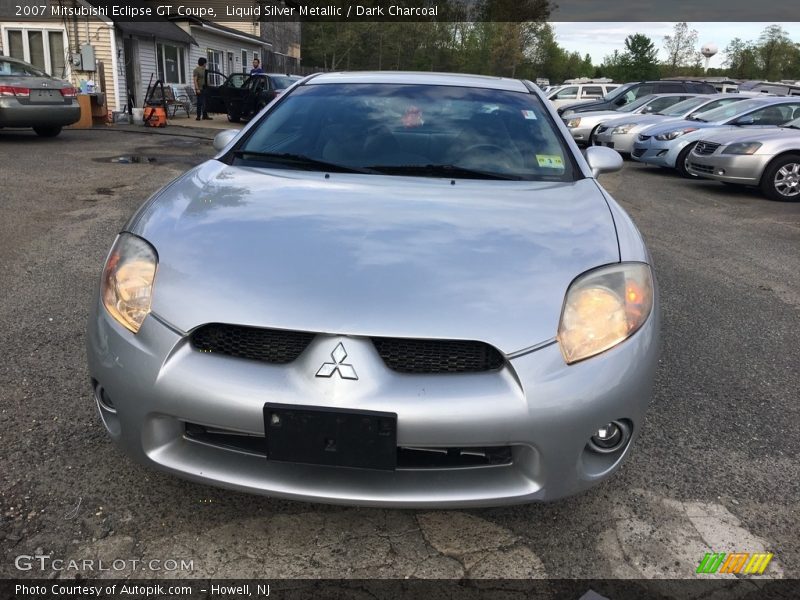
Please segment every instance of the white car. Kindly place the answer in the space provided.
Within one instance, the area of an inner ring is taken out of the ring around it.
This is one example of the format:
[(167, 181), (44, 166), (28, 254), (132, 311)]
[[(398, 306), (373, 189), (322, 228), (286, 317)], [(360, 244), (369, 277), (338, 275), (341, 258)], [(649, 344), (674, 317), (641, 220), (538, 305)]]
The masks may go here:
[(599, 99), (603, 97), (610, 91), (618, 87), (621, 84), (599, 83), (587, 83), (583, 84), (576, 84), (564, 85), (551, 92), (547, 97), (556, 108), (563, 105), (580, 103)]

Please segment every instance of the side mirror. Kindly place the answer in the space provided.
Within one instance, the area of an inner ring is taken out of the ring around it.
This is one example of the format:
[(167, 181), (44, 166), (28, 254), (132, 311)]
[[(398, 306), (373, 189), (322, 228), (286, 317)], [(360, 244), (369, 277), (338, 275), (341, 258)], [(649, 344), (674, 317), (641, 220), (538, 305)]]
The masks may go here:
[(753, 125), (755, 122), (755, 118), (751, 115), (747, 115), (738, 119), (735, 123), (735, 125), (740, 125), (738, 126), (747, 125)]
[(215, 150), (220, 151), (227, 147), (232, 140), (241, 132), (235, 129), (227, 129), (222, 131), (216, 135), (213, 141), (213, 146)]
[(642, 109), (642, 114), (649, 114), (654, 112), (654, 108), (651, 106), (647, 106)]
[(623, 161), (621, 155), (611, 148), (600, 146), (589, 146), (585, 152), (585, 158), (592, 171), (593, 176), (596, 177), (601, 174), (619, 171), (623, 165)]

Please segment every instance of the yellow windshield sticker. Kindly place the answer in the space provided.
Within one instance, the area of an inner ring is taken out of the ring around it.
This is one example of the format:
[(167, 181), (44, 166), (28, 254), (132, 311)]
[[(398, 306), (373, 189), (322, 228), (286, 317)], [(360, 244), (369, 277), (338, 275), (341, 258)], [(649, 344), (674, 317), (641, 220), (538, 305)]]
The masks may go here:
[(538, 163), (539, 167), (545, 167), (549, 168), (562, 169), (564, 168), (564, 163), (562, 157), (557, 155), (543, 155), (537, 154), (536, 156)]

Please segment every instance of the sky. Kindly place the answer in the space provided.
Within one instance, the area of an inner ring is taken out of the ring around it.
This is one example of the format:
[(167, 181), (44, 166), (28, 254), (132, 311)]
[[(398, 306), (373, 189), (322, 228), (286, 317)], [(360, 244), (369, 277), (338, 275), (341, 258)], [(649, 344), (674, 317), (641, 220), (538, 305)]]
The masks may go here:
[[(583, 55), (588, 52), (592, 57), (593, 63), (597, 65), (601, 64), (605, 56), (612, 54), (614, 50), (624, 51), (624, 40), (629, 34), (642, 33), (651, 38), (657, 48), (661, 59), (666, 58), (663, 48), (663, 37), (672, 33), (675, 24), (670, 22), (552, 22), (557, 41), (562, 47), (571, 52), (576, 51)], [(756, 41), (763, 29), (774, 23), (713, 22), (688, 23), (689, 27), (698, 31), (699, 44), (712, 43), (718, 45), (719, 51), (711, 60), (709, 65), (712, 69), (722, 67), (725, 59), (724, 49), (733, 38), (738, 37), (745, 41)], [(793, 41), (800, 42), (800, 22), (784, 22), (779, 24), (786, 30)]]

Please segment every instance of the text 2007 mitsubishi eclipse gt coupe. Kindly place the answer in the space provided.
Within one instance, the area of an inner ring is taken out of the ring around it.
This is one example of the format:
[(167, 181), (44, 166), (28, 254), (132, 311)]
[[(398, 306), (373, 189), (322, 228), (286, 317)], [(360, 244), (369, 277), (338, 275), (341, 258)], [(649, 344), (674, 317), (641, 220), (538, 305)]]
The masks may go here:
[(279, 497), (346, 504), (419, 507), (495, 505), (557, 499), (591, 487), (617, 470), (642, 427), (654, 377), (659, 341), (658, 297), (648, 251), (631, 219), (595, 180), (598, 173), (621, 168), (621, 159), (613, 150), (592, 146), (583, 157), (539, 91), (522, 81), (477, 76), (404, 73), (343, 73), (308, 77), (272, 103), (237, 136), (222, 132), (215, 143), (220, 154), (163, 187), (136, 213), (114, 242), (106, 262), (88, 330), (88, 354), (95, 399), (103, 421), (114, 441), (137, 461), (191, 480)]

